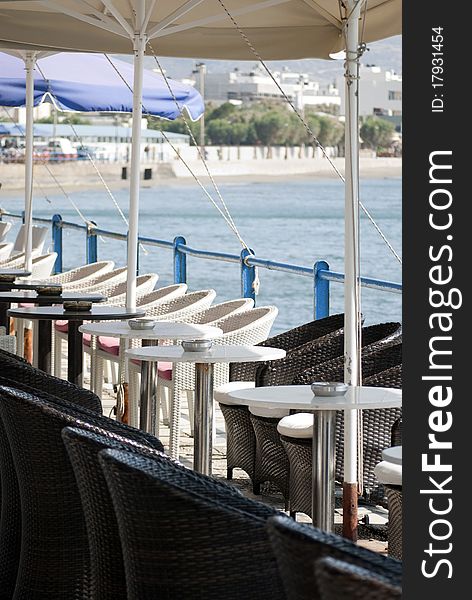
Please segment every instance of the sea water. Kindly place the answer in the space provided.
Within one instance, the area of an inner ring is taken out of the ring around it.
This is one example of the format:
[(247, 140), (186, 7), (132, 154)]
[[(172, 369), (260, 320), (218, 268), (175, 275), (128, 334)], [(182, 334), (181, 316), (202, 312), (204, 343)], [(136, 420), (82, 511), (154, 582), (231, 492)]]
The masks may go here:
[[(331, 180), (299, 180), (284, 182), (255, 183), (241, 181), (241, 183), (220, 184), (222, 196), (243, 239), (258, 257), (310, 267), (318, 260), (326, 260), (333, 271), (344, 272), (344, 191), (342, 182)], [(173, 183), (141, 189), (139, 231), (142, 236), (170, 240), (183, 235), (192, 248), (240, 254), (241, 244), (217, 210), (196, 185)], [(276, 305), (280, 311), (272, 332), (278, 332), (313, 319), (313, 283), (312, 278), (259, 269), (260, 288), (257, 305)], [(401, 252), (401, 179), (367, 179), (361, 182), (361, 199), (397, 252)], [(215, 302), (240, 297), (240, 265), (190, 257), (186, 258), (189, 290), (214, 288), (218, 294)], [(361, 271), (364, 276), (401, 282), (401, 266), (367, 218), (361, 214)], [(105, 190), (67, 192), (85, 217), (104, 229), (125, 232), (126, 226)], [(367, 324), (392, 320), (401, 320), (401, 295), (363, 288), (362, 293), (362, 310)], [(140, 273), (159, 272), (159, 286), (173, 283), (172, 251), (147, 246), (140, 253)], [(35, 216), (50, 218), (57, 212), (66, 220), (80, 223), (81, 219), (65, 194), (53, 192), (45, 196), (38, 193), (34, 201)], [(85, 236), (83, 232), (65, 229), (63, 235), (64, 269), (72, 268), (85, 261)], [(126, 262), (126, 243), (101, 237), (98, 242), (99, 260), (113, 259), (118, 266)], [(343, 285), (331, 282), (330, 313), (343, 312)], [(3, 192), (0, 197), (0, 206), (9, 211), (20, 212), (23, 204), (19, 198), (7, 198)], [(125, 190), (112, 192), (118, 204), (127, 216), (128, 195)], [(206, 186), (213, 197), (218, 198), (210, 186)]]

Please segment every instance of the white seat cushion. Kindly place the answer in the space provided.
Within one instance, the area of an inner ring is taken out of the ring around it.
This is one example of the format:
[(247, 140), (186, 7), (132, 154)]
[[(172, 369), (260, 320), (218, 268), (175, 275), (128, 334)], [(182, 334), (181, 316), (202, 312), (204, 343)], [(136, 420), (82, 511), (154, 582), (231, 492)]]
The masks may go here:
[(284, 436), (303, 439), (307, 439), (312, 438), (313, 432), (313, 415), (309, 413), (297, 413), (292, 415), (282, 418), (277, 427), (279, 433)]
[(288, 415), (290, 410), (282, 408), (275, 408), (253, 407), (250, 406), (249, 409), (250, 413), (256, 416), (275, 419), (280, 419)]
[(228, 405), (238, 404), (230, 398), (228, 394), (233, 391), (250, 388), (255, 388), (255, 382), (233, 381), (235, 382), (229, 382), (218, 387), (214, 391), (214, 398), (217, 402)]
[(374, 466), (374, 473), (380, 483), (387, 485), (391, 485), (402, 486), (402, 466), (393, 463), (388, 461), (383, 461)]

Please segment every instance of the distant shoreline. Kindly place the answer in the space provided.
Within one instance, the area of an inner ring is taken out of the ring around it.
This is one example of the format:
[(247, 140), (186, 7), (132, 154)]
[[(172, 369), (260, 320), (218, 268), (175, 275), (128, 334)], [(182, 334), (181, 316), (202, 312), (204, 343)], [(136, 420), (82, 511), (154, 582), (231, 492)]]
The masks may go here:
[[(232, 163), (228, 165), (209, 162), (209, 166), (217, 182), (222, 184), (273, 183), (285, 183), (293, 181), (315, 181), (339, 178), (331, 166), (325, 160), (299, 161), (281, 161), (270, 160), (266, 161), (252, 161), (252, 164)], [(66, 191), (77, 192), (104, 188), (92, 166), (88, 164), (70, 164), (49, 166), (49, 168)], [(361, 180), (370, 179), (399, 179), (402, 174), (402, 158), (388, 159), (360, 158), (360, 172)], [(178, 187), (196, 184), (195, 180), (179, 169), (178, 175), (166, 165), (144, 165), (143, 168), (152, 168), (154, 173), (152, 180), (141, 180), (141, 188)], [(0, 164), (0, 206), (2, 197), (22, 197), (24, 186), (23, 180), (24, 164)], [(99, 169), (110, 190), (123, 190), (129, 188), (129, 180), (121, 180), (121, 164), (117, 163), (111, 164), (98, 164)], [(35, 195), (41, 196), (43, 192), (61, 192), (46, 170), (35, 167), (37, 174), (34, 179), (40, 184), (35, 189)], [(192, 165), (203, 185), (209, 184), (208, 176), (201, 172), (201, 164)], [(343, 171), (343, 160), (336, 159), (337, 166)]]

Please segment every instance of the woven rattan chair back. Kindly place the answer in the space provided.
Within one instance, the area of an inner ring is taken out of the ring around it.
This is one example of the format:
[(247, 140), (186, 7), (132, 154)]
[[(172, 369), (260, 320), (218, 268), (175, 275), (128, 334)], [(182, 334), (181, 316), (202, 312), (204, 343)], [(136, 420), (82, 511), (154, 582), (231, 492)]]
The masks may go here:
[[(121, 267), (99, 275), (92, 281), (87, 284), (87, 292), (91, 293), (94, 292), (101, 293), (107, 296), (112, 294), (115, 287), (124, 282), (126, 282), (127, 276), (127, 267)], [(66, 284), (66, 286), (68, 291), (72, 290), (81, 289), (81, 285), (79, 281)]]
[(268, 527), (269, 535), (276, 558), (283, 583), (287, 600), (316, 600), (321, 599), (320, 591), (314, 569), (315, 562), (321, 558), (328, 556), (354, 564), (360, 567), (375, 571), (395, 586), (401, 585), (401, 563), (361, 547), (339, 536), (324, 532), (314, 527), (278, 516), (269, 520)]
[(239, 493), (215, 484), (211, 478), (153, 461), (145, 457), (114, 451), (102, 451), (100, 456), (115, 508), (122, 541), (129, 600), (150, 600), (156, 598), (167, 598), (171, 600), (194, 600), (198, 598), (209, 600), (234, 600), (244, 598), (250, 600), (280, 600), (284, 597), (265, 528), (267, 518), (274, 515), (273, 509), (245, 498)]
[(346, 562), (327, 557), (317, 561), (315, 565), (315, 575), (322, 600), (338, 600), (343, 597), (352, 600), (401, 600), (402, 590), (400, 586), (395, 586), (372, 570), (365, 569)]
[(89, 545), (82, 506), (72, 468), (61, 437), (62, 428), (69, 425), (90, 428), (99, 427), (132, 437), (143, 443), (150, 443), (162, 451), (162, 445), (156, 439), (61, 399), (36, 392), (35, 395), (0, 385), (0, 414), (7, 436), (18, 482), (19, 498), (5, 508), (11, 516), (21, 505), (21, 552), (15, 591), (15, 598), (69, 598), (73, 600), (87, 600), (91, 598)]
[(49, 277), (47, 281), (51, 283), (60, 283), (64, 286), (70, 287), (79, 285), (85, 287), (88, 285), (92, 285), (96, 279), (102, 275), (112, 272), (114, 265), (113, 261), (101, 261), (95, 263), (87, 264)]
[(201, 311), (193, 316), (192, 321), (194, 323), (210, 325), (215, 325), (219, 321), (229, 316), (247, 311), (253, 308), (254, 304), (254, 300), (247, 298), (242, 298), (221, 303), (211, 306), (207, 309)]

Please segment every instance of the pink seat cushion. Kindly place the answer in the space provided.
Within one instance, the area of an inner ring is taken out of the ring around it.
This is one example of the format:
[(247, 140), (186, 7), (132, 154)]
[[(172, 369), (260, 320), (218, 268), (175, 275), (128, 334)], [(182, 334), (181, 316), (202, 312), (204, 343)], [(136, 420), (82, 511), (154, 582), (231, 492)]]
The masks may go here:
[(163, 379), (171, 381), (172, 379), (172, 363), (168, 362), (159, 362), (158, 365), (158, 376)]
[(59, 320), (55, 322), (55, 330), (63, 333), (68, 333), (68, 321), (60, 320)]
[(17, 305), (21, 308), (27, 308), (34, 307), (34, 304), (28, 303), (20, 303)]
[(104, 336), (98, 337), (98, 345), (99, 349), (107, 353), (117, 356), (119, 355), (119, 339), (111, 337)]
[[(172, 379), (172, 363), (168, 362), (158, 362), (158, 376), (169, 381), (173, 380)], [(131, 359), (131, 362), (136, 365), (141, 366), (141, 361), (137, 359)]]
[(91, 335), (86, 333), (84, 334), (83, 335), (83, 345), (90, 347), (91, 343)]

